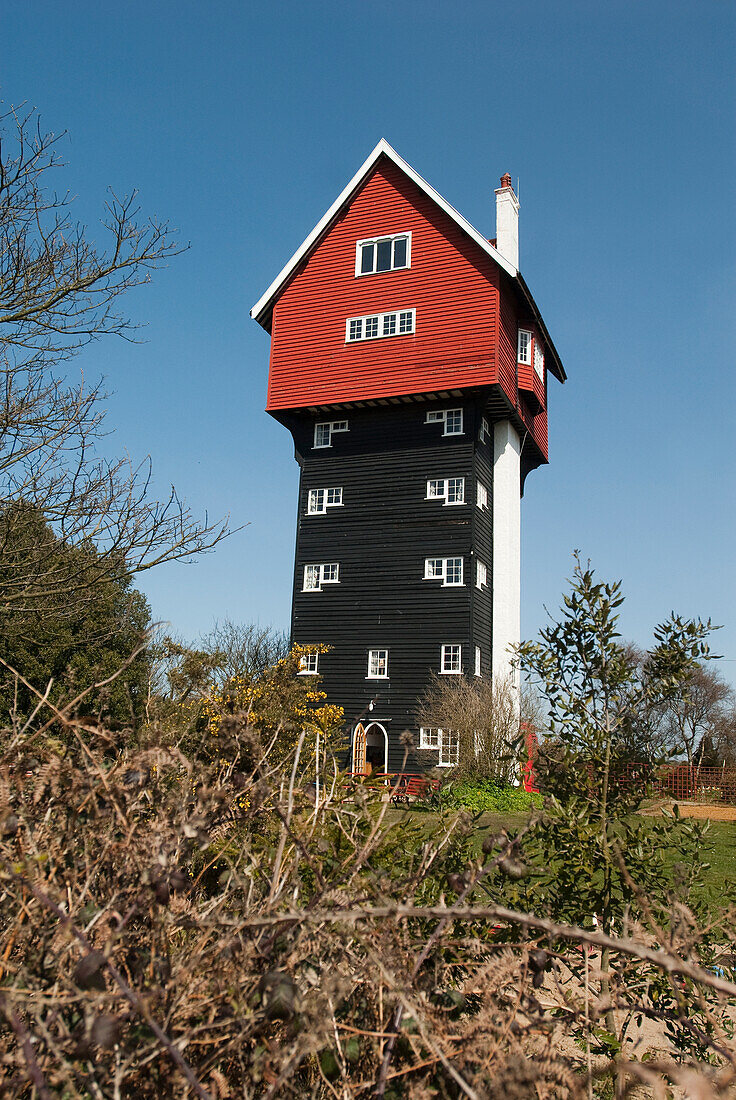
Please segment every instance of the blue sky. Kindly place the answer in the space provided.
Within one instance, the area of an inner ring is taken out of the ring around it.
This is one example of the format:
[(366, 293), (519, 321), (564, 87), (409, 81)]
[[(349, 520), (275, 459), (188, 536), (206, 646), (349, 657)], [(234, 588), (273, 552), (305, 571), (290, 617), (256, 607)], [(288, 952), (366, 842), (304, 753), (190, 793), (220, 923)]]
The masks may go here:
[(36, 105), (46, 129), (69, 132), (62, 148), (68, 166), (57, 182), (77, 195), (78, 217), (94, 226), (107, 188), (139, 190), (143, 210), (168, 218), (191, 248), (125, 302), (131, 316), (146, 323), (142, 343), (98, 342), (75, 362), (89, 378), (104, 375), (110, 390), (108, 446), (152, 458), (161, 493), (173, 482), (197, 511), (249, 525), (213, 554), (193, 564), (164, 567), (141, 581), (157, 617), (192, 639), (222, 618), (288, 625), (297, 479), (289, 434), (264, 413), (269, 338), (249, 317), (249, 309), (382, 136), (485, 235), (494, 236), (493, 190), (506, 170), (521, 187), (520, 262), (565, 364), (569, 382), (550, 386), (550, 465), (529, 477), (523, 505), (522, 629), (530, 637), (559, 601), (577, 547), (603, 577), (624, 582), (623, 631), (642, 645), (670, 609), (723, 623), (714, 645), (728, 661), (722, 672), (736, 681), (736, 525), (734, 517), (735, 260), (734, 52), (736, 9), (731, 2), (434, 2), (430, 0), (248, 4), (220, 1), (107, 4), (36, 0), (3, 8), (0, 92), (5, 103)]

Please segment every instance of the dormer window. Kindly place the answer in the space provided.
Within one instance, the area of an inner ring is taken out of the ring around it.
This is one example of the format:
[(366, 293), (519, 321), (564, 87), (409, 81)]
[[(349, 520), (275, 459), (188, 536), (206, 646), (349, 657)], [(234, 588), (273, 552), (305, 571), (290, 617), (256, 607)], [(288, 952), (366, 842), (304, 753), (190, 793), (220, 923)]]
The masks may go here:
[(410, 265), (411, 233), (402, 233), (388, 236), (362, 240), (357, 242), (356, 249), (356, 263), (355, 272), (356, 276), (407, 269)]
[(532, 332), (524, 329), (518, 329), (518, 339), (517, 360), (519, 364), (532, 365)]

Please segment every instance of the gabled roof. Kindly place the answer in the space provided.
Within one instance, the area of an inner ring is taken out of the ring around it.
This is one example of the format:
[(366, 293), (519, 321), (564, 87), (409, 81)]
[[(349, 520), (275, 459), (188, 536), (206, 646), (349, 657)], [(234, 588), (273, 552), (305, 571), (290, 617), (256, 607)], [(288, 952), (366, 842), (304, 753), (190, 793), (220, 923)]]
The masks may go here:
[(516, 268), (480, 233), (397, 153), (385, 139), (381, 139), (356, 173), (252, 309), (249, 314), (265, 328), (269, 328), (271, 314), (274, 302), (301, 262), (317, 244), (337, 217), (344, 206), (348, 204), (382, 156), (387, 157), (403, 172), (479, 246), (485, 253), (491, 257), (506, 274), (516, 281), (519, 288), (547, 342), (554, 363), (548, 364), (560, 381), (564, 381), (566, 376), (560, 360), (529, 290)]

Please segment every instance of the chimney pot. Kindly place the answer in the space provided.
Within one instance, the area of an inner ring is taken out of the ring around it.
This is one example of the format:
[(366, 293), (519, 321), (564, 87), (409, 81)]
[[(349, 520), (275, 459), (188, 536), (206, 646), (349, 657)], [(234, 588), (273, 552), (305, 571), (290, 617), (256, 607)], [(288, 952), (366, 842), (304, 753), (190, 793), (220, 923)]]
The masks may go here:
[(501, 178), (500, 183), (501, 181), (502, 188), (507, 188), (512, 186), (512, 181), (510, 173), (505, 173)]

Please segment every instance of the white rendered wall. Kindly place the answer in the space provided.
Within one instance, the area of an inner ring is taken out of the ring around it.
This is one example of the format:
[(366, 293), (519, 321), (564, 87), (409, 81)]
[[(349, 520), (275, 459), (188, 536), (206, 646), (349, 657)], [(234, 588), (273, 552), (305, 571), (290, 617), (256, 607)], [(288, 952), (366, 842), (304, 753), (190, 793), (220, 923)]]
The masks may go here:
[(493, 495), (492, 500), (493, 530), (493, 568), (492, 673), (495, 678), (510, 678), (514, 687), (518, 687), (518, 674), (512, 665), (513, 655), (508, 648), (520, 643), (520, 509), (521, 491), (520, 468), (520, 441), (518, 433), (509, 421), (500, 421), (494, 427)]
[(496, 190), (496, 247), (503, 257), (518, 270), (519, 266), (519, 214), (520, 204), (512, 188), (507, 186)]

